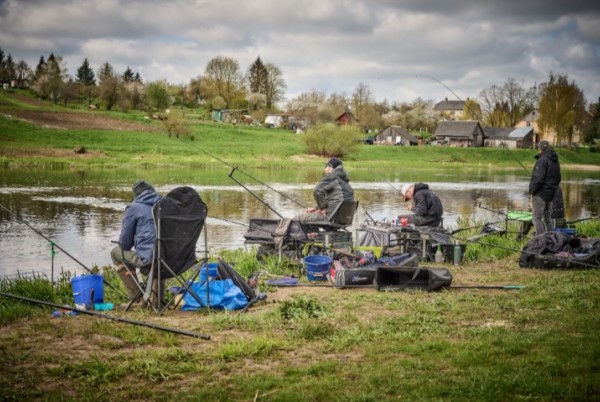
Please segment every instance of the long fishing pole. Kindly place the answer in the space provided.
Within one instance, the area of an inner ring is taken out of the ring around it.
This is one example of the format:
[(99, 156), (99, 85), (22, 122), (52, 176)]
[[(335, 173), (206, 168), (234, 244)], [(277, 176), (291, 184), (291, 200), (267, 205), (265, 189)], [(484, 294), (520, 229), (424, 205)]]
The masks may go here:
[(189, 336), (206, 340), (211, 340), (210, 336), (196, 333), (194, 332), (158, 325), (109, 315), (92, 311), (84, 310), (49, 302), (0, 292), (0, 296), (42, 305), (53, 307), (58, 309), (62, 309), (84, 314), (95, 316), (112, 320), (145, 327), (167, 332)]
[(528, 175), (532, 174), (531, 173), (521, 162), (518, 158), (515, 157), (509, 149), (507, 145), (504, 141), (502, 141), (500, 142), (504, 149), (510, 154), (513, 159), (519, 163), (519, 164)]
[[(266, 187), (275, 192), (281, 196), (293, 202), (297, 205), (303, 208), (307, 208), (303, 204), (291, 197), (281, 192), (269, 185), (248, 174), (241, 170), (236, 166), (201, 148), (196, 146), (193, 144), (188, 144), (192, 147), (199, 151), (204, 153), (209, 156), (226, 165), (236, 170), (245, 176)], [(237, 183), (241, 185), (240, 181), (234, 180)], [(248, 188), (244, 187), (246, 190)], [(233, 179), (233, 177), (229, 176)]]
[(229, 177), (237, 183), (243, 188), (247, 191), (264, 205), (282, 219), (284, 219), (284, 217), (272, 207), (269, 204), (269, 203), (264, 200), (245, 186), (238, 180), (233, 176), (234, 173), (237, 168), (238, 167), (233, 167), (230, 173), (229, 172)]
[[(0, 208), (1, 208), (8, 212), (14, 219), (30, 228), (31, 229), (40, 236), (49, 242), (55, 247), (62, 251), (66, 255), (70, 258), (77, 263), (89, 273), (94, 275), (94, 272), (76, 258), (69, 253), (64, 249), (42, 233), (38, 230), (25, 221), (18, 217), (12, 211), (0, 203)], [(123, 292), (108, 282), (103, 278), (103, 283), (121, 295), (124, 296)]]
[[(420, 75), (420, 76), (428, 78), (435, 81), (441, 85), (453, 94), (458, 100), (462, 102), (462, 99), (451, 89), (445, 84), (441, 81), (434, 77), (426, 74), (422, 75)], [(419, 77), (419, 75), (416, 76)]]

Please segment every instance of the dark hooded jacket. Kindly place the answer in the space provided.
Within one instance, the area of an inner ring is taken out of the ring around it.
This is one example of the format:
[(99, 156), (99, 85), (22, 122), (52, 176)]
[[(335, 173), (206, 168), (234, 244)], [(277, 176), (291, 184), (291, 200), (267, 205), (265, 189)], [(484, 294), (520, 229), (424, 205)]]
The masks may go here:
[(419, 217), (428, 218), (426, 224), (428, 226), (436, 226), (440, 224), (443, 213), (443, 206), (438, 196), (434, 192), (430, 190), (428, 184), (422, 183), (417, 183), (414, 185), (413, 200), (413, 206), (412, 210), (414, 213), (416, 218)]
[(349, 184), (349, 179), (347, 174), (341, 165), (335, 168), (331, 173), (324, 176), (314, 189), (314, 198), (319, 209), (327, 209), (328, 219), (331, 219), (331, 216), (335, 211), (338, 205), (343, 201), (354, 201), (353, 190)]
[(529, 186), (529, 193), (534, 196), (538, 196), (547, 202), (551, 202), (561, 181), (560, 165), (558, 156), (555, 151), (551, 149), (548, 149), (543, 152), (535, 156), (536, 160)]
[(156, 230), (154, 224), (152, 213), (152, 206), (162, 198), (152, 189), (144, 191), (134, 199), (132, 203), (127, 206), (125, 210), (121, 232), (119, 239), (119, 243), (123, 250), (131, 250), (133, 247), (138, 257), (146, 264), (151, 262), (153, 246), (156, 236)]

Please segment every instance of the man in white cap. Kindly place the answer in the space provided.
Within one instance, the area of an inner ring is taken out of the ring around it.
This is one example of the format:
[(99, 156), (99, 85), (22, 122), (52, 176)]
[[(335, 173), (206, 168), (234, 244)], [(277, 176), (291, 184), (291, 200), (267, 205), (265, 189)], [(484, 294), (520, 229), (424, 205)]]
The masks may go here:
[(443, 207), (439, 198), (434, 192), (430, 190), (428, 184), (422, 183), (417, 183), (413, 184), (404, 184), (401, 189), (403, 201), (413, 200), (412, 204), (407, 208), (415, 214), (401, 215), (397, 216), (399, 220), (406, 218), (408, 222), (417, 226), (426, 226), (435, 227), (440, 226), (442, 221)]

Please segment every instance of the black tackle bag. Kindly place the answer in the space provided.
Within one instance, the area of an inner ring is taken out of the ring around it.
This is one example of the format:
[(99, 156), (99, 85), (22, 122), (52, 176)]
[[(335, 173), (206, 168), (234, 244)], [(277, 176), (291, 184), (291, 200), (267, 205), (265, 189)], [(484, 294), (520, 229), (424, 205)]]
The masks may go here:
[(453, 278), (448, 269), (444, 268), (406, 267), (382, 267), (377, 267), (375, 278), (375, 284), (377, 289), (382, 291), (418, 290), (429, 291), (436, 291), (441, 289), (450, 287)]

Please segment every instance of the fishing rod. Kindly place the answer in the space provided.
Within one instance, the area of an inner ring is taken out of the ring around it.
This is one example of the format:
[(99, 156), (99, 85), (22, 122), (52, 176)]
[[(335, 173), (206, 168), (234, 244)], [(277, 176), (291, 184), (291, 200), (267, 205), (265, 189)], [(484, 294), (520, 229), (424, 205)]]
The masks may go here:
[(219, 220), (230, 223), (236, 224), (242, 226), (248, 227), (249, 225), (245, 223), (240, 222), (227, 219), (218, 217), (208, 216), (208, 217), (212, 219)]
[(479, 208), (483, 209), (487, 211), (493, 212), (499, 215), (506, 216), (508, 216), (507, 213), (505, 213), (501, 211), (495, 210), (485, 207), (481, 206), (481, 203), (480, 203), (476, 206)]
[(509, 153), (513, 159), (519, 163), (519, 164), (529, 176), (531, 173), (521, 162), (518, 158), (515, 157), (509, 149), (507, 145), (504, 141), (500, 141), (501, 144), (506, 151), (509, 152)]
[[(295, 199), (281, 192), (265, 183), (250, 175), (241, 170), (236, 166), (231, 164), (215, 155), (201, 148), (196, 146), (193, 144), (188, 144), (192, 147), (201, 152), (202, 152), (227, 166), (239, 171), (243, 175), (266, 187), (271, 190), (275, 192), (281, 196), (293, 202), (297, 205), (303, 208), (307, 208), (305, 206)], [(240, 181), (233, 179), (237, 183), (241, 185)], [(242, 186), (245, 189), (249, 191), (246, 187)], [(234, 179), (233, 178), (230, 173), (230, 178)]]
[[(30, 228), (37, 234), (49, 242), (50, 242), (53, 248), (55, 247), (62, 251), (66, 255), (70, 258), (77, 263), (89, 273), (91, 274), (95, 274), (94, 272), (64, 249), (42, 233), (38, 230), (25, 221), (18, 217), (12, 211), (0, 203), (0, 208), (4, 209), (7, 212), (14, 217), (14, 219)], [(103, 278), (103, 283), (115, 291), (122, 296), (124, 296), (123, 292), (108, 282)], [(51, 251), (54, 253), (54, 250)]]
[(128, 319), (87, 310), (84, 310), (49, 302), (11, 294), (0, 292), (0, 296), (42, 305), (53, 307), (58, 309), (62, 309), (84, 314), (95, 316), (129, 324), (141, 326), (172, 333), (198, 338), (206, 340), (211, 340), (210, 336), (184, 330), (162, 326), (145, 322)]
[(243, 188), (247, 191), (264, 205), (270, 210), (280, 217), (281, 219), (285, 218), (265, 201), (256, 194), (249, 189), (233, 176), (234, 173), (237, 168), (238, 167), (233, 167), (230, 173), (229, 172), (229, 177), (237, 183)]
[(462, 102), (462, 99), (451, 89), (445, 84), (436, 78), (430, 75), (424, 74), (422, 75), (417, 75), (417, 77), (425, 77), (435, 81), (441, 85), (453, 94), (458, 100)]
[(453, 236), (454, 234), (473, 229), (475, 229), (492, 225), (505, 222), (505, 220), (500, 220), (498, 221), (488, 222), (481, 225), (473, 226), (462, 228), (457, 229), (450, 232), (450, 235)]

